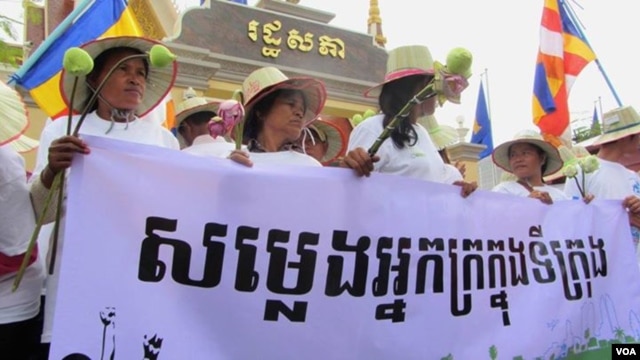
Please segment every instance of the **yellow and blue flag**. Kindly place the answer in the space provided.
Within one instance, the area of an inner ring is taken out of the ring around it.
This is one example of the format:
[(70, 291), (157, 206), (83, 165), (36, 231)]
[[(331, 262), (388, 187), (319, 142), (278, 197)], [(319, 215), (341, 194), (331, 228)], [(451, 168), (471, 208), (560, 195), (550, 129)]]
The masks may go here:
[(72, 47), (77, 47), (92, 40), (107, 37), (128, 35), (133, 36), (142, 36), (143, 32), (132, 11), (125, 0), (86, 0), (83, 4), (79, 5), (76, 11), (72, 12), (59, 26), (40, 46), (46, 46), (45, 50), (23, 65), (12, 77), (12, 81), (29, 91), (30, 95), (41, 109), (54, 119), (67, 113), (68, 110), (60, 91), (60, 81), (63, 57), (66, 50)]
[(493, 152), (493, 145), (491, 123), (483, 85), (482, 82), (480, 85), (473, 128), (471, 143), (484, 145), (487, 147), (479, 154), (479, 158), (481, 159), (489, 155)]
[(570, 121), (570, 116), (568, 106), (568, 94), (577, 76), (596, 56), (583, 36), (572, 20), (564, 5), (564, 0), (545, 0), (541, 23), (540, 42), (535, 72), (533, 95), (533, 121), (540, 129), (542, 134), (560, 137), (568, 128)]

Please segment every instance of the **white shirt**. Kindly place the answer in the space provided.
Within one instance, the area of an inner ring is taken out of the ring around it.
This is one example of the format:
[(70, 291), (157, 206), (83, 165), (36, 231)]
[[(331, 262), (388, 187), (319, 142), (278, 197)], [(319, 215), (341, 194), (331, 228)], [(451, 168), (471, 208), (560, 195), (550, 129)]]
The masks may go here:
[(312, 157), (308, 155), (292, 150), (284, 150), (286, 151), (270, 152), (253, 152), (249, 153), (250, 160), (257, 166), (268, 165), (268, 166), (279, 165), (289, 165), (312, 166), (322, 166), (322, 164)]
[[(87, 115), (80, 128), (79, 135), (91, 135), (104, 137), (179, 150), (179, 144), (177, 139), (170, 131), (153, 121), (136, 119), (128, 123), (120, 123), (102, 119), (94, 112)], [(62, 258), (64, 238), (64, 226), (60, 226), (60, 238), (57, 244), (57, 250), (54, 273), (47, 279), (46, 288), (45, 317), (42, 342), (47, 343), (51, 341), (52, 320), (55, 308), (60, 265), (60, 259)], [(42, 130), (35, 168), (32, 177), (38, 176), (48, 163), (48, 150), (52, 142), (66, 134), (67, 122), (66, 117), (53, 121), (49, 121)], [(72, 132), (79, 120), (80, 114), (72, 117)]]
[(203, 156), (224, 158), (228, 157), (235, 148), (235, 144), (227, 141), (224, 137), (220, 136), (214, 138), (207, 134), (201, 135), (195, 138), (192, 145), (181, 150), (184, 152), (195, 155)]
[[(622, 200), (631, 194), (640, 197), (640, 177), (637, 173), (630, 170), (618, 163), (602, 159), (598, 159), (600, 164), (598, 170), (585, 176), (585, 188), (586, 193), (593, 194), (595, 199), (599, 199)], [(575, 179), (571, 178), (566, 178), (564, 191), (568, 196), (573, 197), (580, 198), (581, 196), (575, 180), (576, 178), (582, 188), (582, 173), (580, 170)], [(636, 246), (636, 251), (638, 263), (640, 266), (640, 229), (631, 226), (632, 238)]]
[[(530, 193), (525, 187), (516, 181), (507, 181), (497, 184), (491, 191), (513, 195), (517, 196), (528, 197)], [(538, 191), (550, 193), (549, 194), (551, 198), (554, 202), (564, 200), (569, 200), (570, 198), (565, 193), (558, 189), (552, 186), (546, 184), (541, 186), (533, 186), (533, 189)]]
[[(2, 145), (0, 149), (0, 215), (0, 255), (11, 257), (25, 253), (30, 239), (35, 227), (35, 215), (31, 202), (24, 163), (24, 159), (8, 145)], [(27, 268), (16, 292), (11, 291), (16, 273), (11, 273), (0, 276), (0, 324), (5, 324), (27, 320), (36, 316), (39, 312), (41, 291), (45, 277), (44, 262), (43, 255), (39, 252), (36, 261)]]
[[(402, 175), (424, 180), (442, 183), (452, 183), (451, 173), (447, 169), (443, 161), (432, 142), (426, 129), (419, 124), (413, 124), (417, 134), (417, 142), (412, 146), (405, 145), (402, 149), (396, 148), (391, 137), (384, 141), (376, 154), (381, 158), (374, 166), (374, 171), (391, 174)], [(348, 146), (348, 151), (356, 148), (361, 147), (367, 150), (384, 130), (383, 123), (384, 115), (380, 114), (368, 118), (354, 128), (350, 135)]]

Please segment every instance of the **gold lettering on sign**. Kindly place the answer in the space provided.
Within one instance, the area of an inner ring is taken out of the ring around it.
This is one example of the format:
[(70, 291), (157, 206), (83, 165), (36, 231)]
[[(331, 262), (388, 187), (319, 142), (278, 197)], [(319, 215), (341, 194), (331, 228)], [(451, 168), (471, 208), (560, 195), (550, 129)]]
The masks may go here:
[(254, 42), (256, 42), (258, 37), (258, 28), (259, 22), (255, 21), (256, 20), (251, 20), (248, 24), (248, 29), (247, 27), (248, 33), (248, 37)]
[(262, 49), (262, 55), (266, 57), (277, 58), (279, 54), (281, 51), (281, 49), (264, 47)]
[(313, 34), (309, 33), (305, 33), (304, 37), (300, 36), (299, 30), (293, 29), (288, 32), (288, 37), (287, 44), (289, 48), (293, 50), (298, 49), (304, 52), (308, 52), (313, 49), (314, 44), (313, 43)]
[(273, 37), (273, 33), (278, 31), (281, 29), (282, 25), (279, 20), (276, 20), (271, 23), (265, 24), (263, 27), (263, 40), (265, 44), (279, 46), (282, 39), (278, 37)]
[(344, 43), (341, 39), (333, 38), (328, 37), (323, 35), (319, 37), (320, 42), (319, 46), (319, 50), (318, 50), (321, 55), (330, 55), (333, 57), (339, 57), (344, 60), (345, 56), (345, 47)]

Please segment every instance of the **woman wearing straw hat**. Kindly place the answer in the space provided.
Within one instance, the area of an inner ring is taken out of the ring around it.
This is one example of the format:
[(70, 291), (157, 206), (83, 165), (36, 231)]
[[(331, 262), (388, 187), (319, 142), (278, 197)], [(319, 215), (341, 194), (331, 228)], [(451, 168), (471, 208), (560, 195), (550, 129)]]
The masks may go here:
[[(168, 148), (179, 149), (178, 141), (172, 133), (155, 122), (139, 119), (154, 108), (170, 90), (174, 82), (177, 71), (177, 64), (173, 62), (171, 71), (163, 71), (150, 65), (145, 57), (136, 57), (123, 62), (107, 80), (99, 95), (97, 102), (85, 119), (79, 130), (79, 135), (93, 135)], [(73, 85), (74, 76), (63, 70), (61, 78), (61, 91), (70, 109), (81, 112), (94, 91), (105, 78), (114, 65), (127, 56), (148, 53), (156, 41), (144, 38), (123, 36), (99, 39), (81, 46), (94, 60), (94, 67), (88, 75), (79, 77), (78, 86), (73, 105), (68, 103)], [(66, 118), (49, 122), (42, 131), (35, 169), (32, 178), (34, 182), (32, 187), (49, 189), (56, 174), (70, 167), (74, 153), (89, 154), (90, 150), (80, 138), (66, 135), (67, 123)], [(45, 306), (45, 324), (42, 337), (43, 343), (49, 343), (51, 339), (52, 317), (55, 304), (59, 271), (59, 261), (55, 261), (63, 248), (64, 232), (60, 228), (60, 238), (54, 250), (57, 256), (52, 259), (54, 267), (52, 276), (47, 280), (47, 300)], [(72, 130), (79, 121), (80, 114), (72, 117)]]
[(196, 95), (195, 91), (189, 87), (185, 92), (183, 101), (176, 106), (176, 120), (177, 132), (183, 140), (186, 146), (182, 151), (194, 155), (224, 158), (228, 157), (235, 147), (234, 144), (226, 140), (224, 136), (214, 136), (210, 133), (209, 124), (216, 119), (217, 113), (218, 103)]
[(248, 153), (238, 149), (231, 154), (230, 159), (251, 167), (254, 163), (285, 164), (316, 166), (321, 166), (320, 162), (305, 154), (297, 141), (300, 137), (303, 128), (313, 121), (320, 114), (326, 99), (326, 91), (323, 83), (316, 79), (305, 77), (288, 78), (279, 70), (273, 67), (264, 67), (254, 71), (244, 80), (242, 93), (246, 114), (244, 122), (244, 141), (247, 145)]
[[(599, 162), (599, 168), (594, 172), (587, 174), (584, 180), (585, 190), (596, 198), (603, 199), (622, 200), (622, 205), (628, 210), (633, 240), (637, 247), (638, 261), (640, 265), (640, 176), (635, 172), (628, 169), (619, 162), (625, 157), (639, 153), (638, 147), (640, 143), (640, 116), (632, 106), (624, 106), (603, 114), (603, 134), (593, 142), (593, 146), (600, 146), (597, 155)], [(570, 196), (581, 196), (576, 181), (565, 181), (565, 193)], [(582, 182), (582, 171), (577, 176), (578, 182)]]
[[(38, 315), (41, 307), (40, 296), (45, 277), (44, 256), (36, 252), (30, 258), (30, 263), (23, 276), (23, 286), (12, 293), (12, 285), (17, 271), (24, 258), (31, 234), (35, 227), (34, 209), (27, 182), (24, 158), (14, 149), (14, 142), (19, 141), (29, 124), (26, 109), (18, 93), (3, 82), (0, 82), (0, 116), (2, 117), (0, 125), (0, 200), (0, 255), (0, 350), (0, 357), (8, 359), (31, 359), (36, 355), (40, 342), (42, 323)], [(32, 201), (44, 201), (43, 197)]]
[(570, 199), (562, 191), (544, 183), (543, 177), (554, 173), (562, 168), (563, 162), (557, 149), (552, 145), (544, 140), (540, 134), (532, 130), (527, 130), (516, 133), (513, 140), (504, 143), (495, 148), (492, 154), (492, 159), (495, 164), (507, 172), (512, 174), (518, 179), (511, 181), (502, 182), (495, 186), (492, 191), (538, 199), (543, 203), (551, 204), (555, 201)]
[(336, 126), (329, 122), (318, 119), (306, 127), (300, 140), (305, 153), (311, 156), (323, 164), (323, 166), (330, 166), (335, 163), (340, 156), (346, 150), (346, 140), (342, 131)]
[[(399, 47), (389, 52), (387, 63), (387, 71), (383, 82), (365, 92), (365, 97), (378, 97), (381, 113), (368, 118), (361, 123), (352, 131), (348, 143), (348, 152), (343, 161), (342, 165), (353, 169), (360, 176), (369, 176), (372, 171), (407, 176), (429, 181), (444, 183), (448, 180), (446, 167), (424, 127), (417, 123), (418, 118), (435, 113), (436, 98), (432, 97), (413, 107), (409, 115), (401, 120), (391, 133), (390, 139), (382, 143), (376, 155), (371, 158), (366, 149), (372, 145), (390, 122), (410, 100), (434, 78), (434, 62), (427, 47), (418, 45)], [(466, 197), (477, 188), (476, 184), (457, 180), (454, 184), (462, 186), (462, 195)]]

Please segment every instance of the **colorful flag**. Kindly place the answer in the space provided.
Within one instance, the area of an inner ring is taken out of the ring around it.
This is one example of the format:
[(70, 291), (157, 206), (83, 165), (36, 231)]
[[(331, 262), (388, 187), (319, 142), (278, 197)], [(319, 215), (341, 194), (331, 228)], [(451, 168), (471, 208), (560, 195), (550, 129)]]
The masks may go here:
[[(60, 79), (64, 54), (67, 49), (78, 46), (95, 39), (114, 36), (130, 35), (139, 36), (143, 34), (142, 30), (133, 13), (125, 0), (94, 0), (75, 18), (67, 18), (59, 26), (69, 25), (57, 37), (45, 40), (48, 46), (46, 50), (34, 61), (27, 63), (15, 73), (11, 79), (28, 91), (38, 106), (52, 118), (60, 117), (67, 112), (67, 107), (60, 92)], [(76, 17), (75, 11), (68, 17)]]
[(481, 82), (480, 86), (476, 109), (475, 121), (474, 122), (471, 143), (485, 145), (486, 147), (479, 155), (480, 160), (481, 159), (491, 154), (493, 150), (493, 145), (491, 125), (483, 84)]
[(533, 92), (533, 121), (540, 129), (542, 134), (560, 137), (569, 127), (570, 119), (568, 105), (568, 95), (575, 79), (588, 63), (595, 60), (596, 56), (570, 17), (564, 6), (564, 0), (545, 0), (541, 23), (539, 52), (536, 65)]

